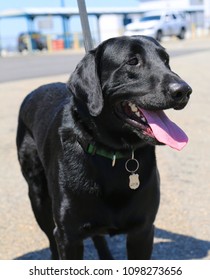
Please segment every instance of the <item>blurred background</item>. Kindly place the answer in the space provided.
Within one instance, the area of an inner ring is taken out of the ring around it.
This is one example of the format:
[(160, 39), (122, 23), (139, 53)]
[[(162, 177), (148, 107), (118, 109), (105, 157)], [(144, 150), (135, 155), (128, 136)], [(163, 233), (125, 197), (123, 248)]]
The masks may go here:
[[(122, 35), (142, 34), (152, 36), (159, 40), (166, 49), (170, 56), (170, 64), (174, 72), (181, 76), (193, 89), (193, 93), (189, 105), (182, 111), (168, 110), (167, 114), (183, 128), (189, 137), (189, 142), (186, 148), (179, 153), (167, 147), (157, 146), (157, 154), (158, 164), (161, 176), (161, 202), (156, 221), (155, 242), (152, 258), (166, 260), (195, 259), (210, 260), (210, 171), (210, 152), (209, 148), (210, 138), (210, 112), (209, 108), (210, 100), (209, 88), (210, 58), (210, 0), (106, 0), (102, 1), (94, 0), (86, 0), (91, 32), (95, 46), (107, 38)], [(33, 215), (28, 197), (27, 185), (21, 173), (17, 158), (15, 141), (19, 108), (26, 95), (40, 85), (59, 81), (65, 83), (78, 63), (84, 55), (83, 40), (80, 22), (76, 0), (0, 0), (0, 159), (0, 259), (50, 259), (47, 239), (38, 226)], [(109, 243), (116, 259), (125, 259), (125, 239), (123, 235), (109, 239)], [(85, 259), (97, 259), (97, 255), (90, 240), (87, 239)]]
[[(139, 34), (151, 35), (161, 40), (169, 36), (176, 36), (180, 39), (204, 36), (208, 36), (210, 31), (210, 0), (114, 0), (101, 1), (93, 0), (86, 1), (93, 40), (95, 45), (108, 38), (126, 34), (126, 35)], [(83, 47), (83, 41), (76, 0), (45, 0), (41, 1), (33, 0), (9, 0), (0, 2), (0, 52), (2, 56), (11, 54), (15, 52), (38, 51), (43, 50), (54, 51), (66, 49), (78, 49)], [(158, 11), (160, 12), (151, 16), (145, 18), (150, 11)], [(165, 10), (165, 14), (160, 14)], [(143, 23), (140, 22), (143, 17)]]

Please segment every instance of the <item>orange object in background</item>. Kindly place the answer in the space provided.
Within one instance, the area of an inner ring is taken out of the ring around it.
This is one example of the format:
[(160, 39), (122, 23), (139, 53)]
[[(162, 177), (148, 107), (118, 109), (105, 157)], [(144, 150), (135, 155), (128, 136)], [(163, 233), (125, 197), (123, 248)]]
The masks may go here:
[(63, 50), (64, 48), (64, 41), (61, 39), (55, 39), (57, 40), (52, 40), (52, 50)]

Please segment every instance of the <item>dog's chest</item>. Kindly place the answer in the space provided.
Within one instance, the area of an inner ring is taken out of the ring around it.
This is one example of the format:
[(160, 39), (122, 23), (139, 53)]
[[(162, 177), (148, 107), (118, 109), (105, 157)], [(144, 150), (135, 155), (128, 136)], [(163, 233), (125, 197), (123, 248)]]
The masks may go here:
[(132, 193), (131, 194), (135, 192), (139, 189), (143, 188), (149, 179), (154, 168), (154, 164), (153, 160), (148, 164), (147, 160), (143, 157), (139, 158), (133, 158), (131, 157), (118, 159), (114, 161), (110, 159), (95, 155), (88, 157), (87, 164), (89, 171), (89, 177), (94, 178), (95, 182), (102, 188), (105, 193), (113, 192), (128, 193)]
[(129, 192), (136, 189), (141, 186), (140, 177), (141, 177), (139, 168), (136, 170), (131, 170), (131, 171), (126, 168), (126, 164), (127, 160), (125, 159), (116, 160), (115, 164), (116, 165), (112, 166), (112, 161), (109, 159), (99, 158), (95, 158), (92, 162), (92, 171), (94, 175), (96, 182), (100, 187), (103, 191), (105, 193), (120, 192), (121, 194), (125, 192)]
[(140, 223), (144, 221), (147, 214), (152, 211), (153, 207), (157, 208), (158, 201), (156, 167), (152, 161), (147, 164), (143, 158), (139, 162), (139, 168), (135, 172), (139, 177), (139, 187), (136, 189), (132, 189), (129, 184), (130, 182), (130, 173), (126, 168), (126, 163), (128, 159), (122, 159), (116, 160), (115, 166), (112, 166), (112, 160), (99, 156), (84, 155), (77, 160), (76, 164), (70, 164), (68, 170), (75, 171), (69, 173), (69, 186), (72, 190), (72, 191), (77, 193), (76, 198), (73, 202), (72, 206), (75, 205), (75, 208), (80, 210), (81, 219), (88, 228), (84, 228), (85, 233), (98, 231), (101, 232), (109, 232), (114, 234), (118, 231), (123, 232), (128, 228), (133, 228)]

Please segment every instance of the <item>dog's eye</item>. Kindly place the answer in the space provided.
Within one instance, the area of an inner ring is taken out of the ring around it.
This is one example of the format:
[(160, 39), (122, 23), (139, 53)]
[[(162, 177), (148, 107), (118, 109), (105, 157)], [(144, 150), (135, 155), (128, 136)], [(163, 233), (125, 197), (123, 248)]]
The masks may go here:
[(127, 61), (128, 66), (129, 65), (137, 65), (139, 62), (137, 58), (135, 57), (132, 58)]
[(165, 65), (168, 65), (169, 63), (169, 55), (166, 53), (165, 53), (161, 55), (161, 57)]
[(164, 59), (164, 62), (167, 66), (169, 63), (169, 56), (166, 56)]
[(164, 62), (165, 66), (169, 69), (171, 69), (169, 64), (170, 60), (168, 55), (164, 60)]
[(161, 59), (166, 66), (169, 66), (169, 56), (165, 51), (159, 50), (158, 53), (159, 54)]

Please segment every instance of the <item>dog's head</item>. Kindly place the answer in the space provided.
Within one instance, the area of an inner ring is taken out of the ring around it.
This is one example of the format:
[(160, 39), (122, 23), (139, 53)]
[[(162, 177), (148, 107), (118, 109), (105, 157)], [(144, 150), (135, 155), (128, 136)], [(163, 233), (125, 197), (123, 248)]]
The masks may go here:
[[(73, 92), (76, 102), (81, 105), (97, 126), (98, 132), (96, 137), (109, 142), (121, 144), (123, 143), (132, 146), (137, 146), (146, 143), (154, 144), (167, 143), (161, 140), (168, 137), (181, 137), (181, 131), (175, 132), (176, 129), (163, 112), (166, 109), (173, 108), (177, 110), (185, 107), (188, 102), (192, 91), (189, 85), (170, 69), (169, 62), (169, 56), (163, 47), (155, 40), (151, 38), (142, 36), (138, 36), (126, 37), (125, 36), (110, 39), (102, 43), (95, 49), (86, 54), (71, 76), (67, 84), (68, 88)], [(157, 126), (167, 134), (161, 136), (162, 131), (156, 132)], [(178, 136), (170, 135), (178, 133)]]

